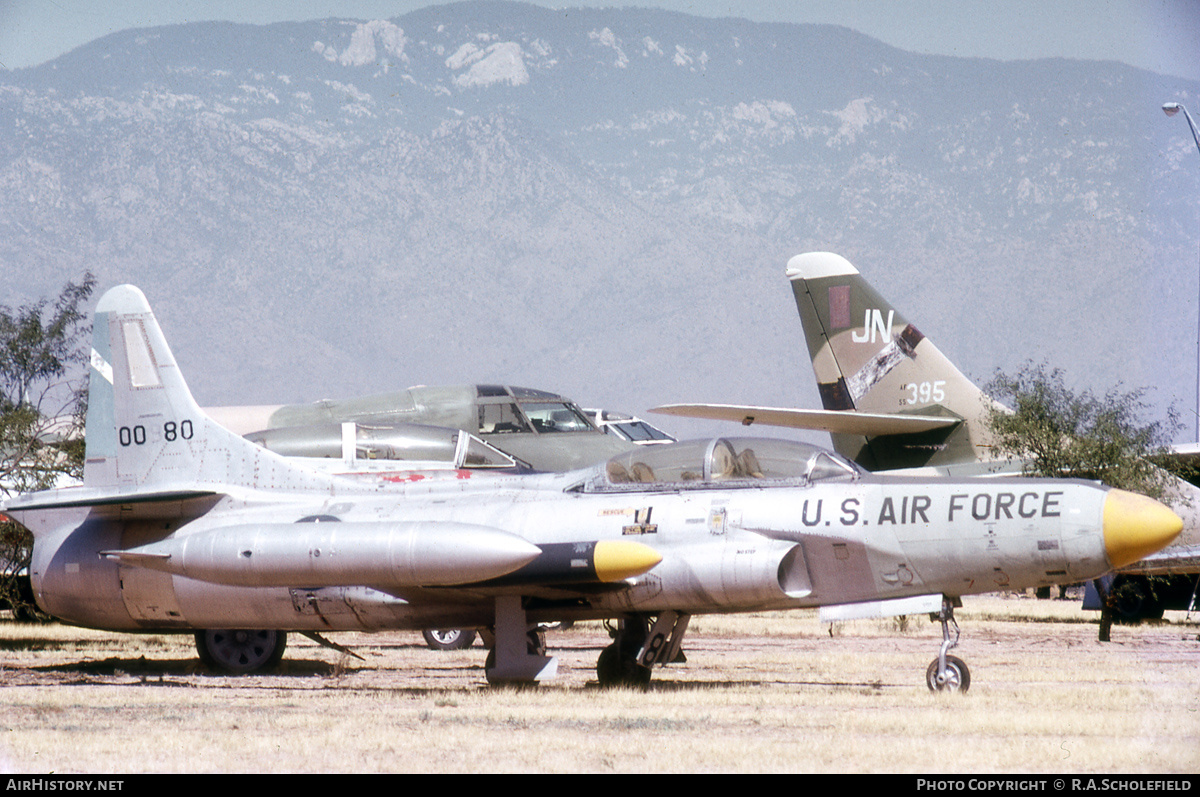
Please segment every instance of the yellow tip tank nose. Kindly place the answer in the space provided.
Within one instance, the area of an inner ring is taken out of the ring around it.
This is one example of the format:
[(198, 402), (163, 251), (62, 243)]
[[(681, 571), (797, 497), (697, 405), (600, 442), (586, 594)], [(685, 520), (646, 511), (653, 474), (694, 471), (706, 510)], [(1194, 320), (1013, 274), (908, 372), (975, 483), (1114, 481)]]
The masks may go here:
[(1175, 512), (1157, 501), (1145, 496), (1118, 489), (1110, 489), (1105, 499), (1103, 514), (1103, 531), (1107, 555), (1112, 567), (1118, 568), (1136, 561), (1167, 546), (1182, 531), (1183, 521)]
[(616, 582), (645, 573), (661, 562), (662, 558), (658, 552), (648, 546), (637, 542), (636, 541), (599, 541), (596, 545), (594, 553), (594, 567), (598, 579), (603, 582)]

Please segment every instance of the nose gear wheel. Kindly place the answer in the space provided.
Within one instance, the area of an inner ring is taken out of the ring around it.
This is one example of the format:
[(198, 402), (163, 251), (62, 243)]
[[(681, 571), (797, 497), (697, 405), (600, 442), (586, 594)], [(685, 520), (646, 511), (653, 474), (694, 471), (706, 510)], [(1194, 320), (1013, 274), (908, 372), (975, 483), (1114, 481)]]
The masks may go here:
[(966, 692), (970, 684), (970, 673), (965, 663), (956, 656), (946, 656), (946, 667), (942, 674), (942, 677), (939, 681), (940, 660), (936, 658), (932, 661), (927, 669), (927, 685), (931, 691), (940, 692)]
[[(927, 668), (926, 679), (929, 690), (936, 692), (954, 692), (965, 693), (970, 687), (970, 674), (966, 664), (960, 658), (948, 655), (948, 651), (957, 646), (960, 634), (959, 627), (953, 616), (954, 601), (947, 597), (943, 597), (941, 612), (930, 614), (930, 619), (942, 623), (943, 641), (938, 655)], [(950, 630), (952, 624), (955, 635), (951, 639)]]

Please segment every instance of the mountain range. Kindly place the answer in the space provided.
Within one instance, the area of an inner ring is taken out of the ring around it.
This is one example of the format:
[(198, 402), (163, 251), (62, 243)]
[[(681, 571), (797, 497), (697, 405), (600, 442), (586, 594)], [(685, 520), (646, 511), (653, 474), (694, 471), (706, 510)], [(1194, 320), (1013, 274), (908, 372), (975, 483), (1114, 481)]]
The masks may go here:
[[(982, 381), (1031, 359), (1062, 367), (1079, 387), (1150, 386), (1157, 411), (1174, 402), (1188, 417), (1195, 393), (1200, 213), (1200, 156), (1183, 120), (1163, 117), (1163, 101), (1199, 104), (1200, 84), (1109, 62), (1050, 60), (1008, 62), (912, 54), (836, 26), (756, 23), (636, 9), (550, 9), (514, 3), (470, 2), (429, 8), (389, 20), (333, 20), (265, 25), (199, 23), (114, 33), (40, 66), (0, 74), (0, 302), (12, 307), (49, 294), (91, 269), (102, 288), (128, 281), (144, 289), (201, 404), (286, 403), (387, 391), (418, 384), (507, 383), (556, 390), (584, 404), (640, 413), (658, 403), (696, 401), (819, 407), (784, 264), (796, 253), (822, 249), (841, 253), (969, 375)], [(683, 435), (725, 430), (716, 424), (661, 422)]]

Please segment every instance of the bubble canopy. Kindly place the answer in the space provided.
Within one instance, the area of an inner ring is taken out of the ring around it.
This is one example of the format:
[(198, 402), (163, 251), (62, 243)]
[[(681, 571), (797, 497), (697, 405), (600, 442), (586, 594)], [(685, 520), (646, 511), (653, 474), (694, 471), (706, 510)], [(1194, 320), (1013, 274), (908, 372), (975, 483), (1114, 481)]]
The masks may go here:
[(641, 489), (679, 489), (751, 487), (772, 483), (804, 484), (835, 479), (853, 480), (864, 473), (859, 467), (838, 455), (814, 445), (793, 441), (763, 438), (721, 438), (686, 441), (670, 445), (638, 448), (613, 458), (598, 468), (584, 486), (586, 491), (619, 491)]

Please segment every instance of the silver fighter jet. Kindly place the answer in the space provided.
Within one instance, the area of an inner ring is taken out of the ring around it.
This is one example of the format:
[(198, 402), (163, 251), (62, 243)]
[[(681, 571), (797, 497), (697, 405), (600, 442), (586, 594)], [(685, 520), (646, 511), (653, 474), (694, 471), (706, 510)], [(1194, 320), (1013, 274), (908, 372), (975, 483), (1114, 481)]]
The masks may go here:
[[(725, 404), (676, 404), (651, 410), (665, 414), (829, 431), (834, 450), (871, 471), (928, 475), (987, 475), (1022, 472), (1023, 461), (996, 457), (989, 426), (990, 410), (1006, 411), (977, 386), (844, 258), (832, 252), (809, 252), (789, 259), (787, 268), (824, 410)], [(1184, 519), (1184, 531), (1172, 545), (1104, 579), (1115, 598), (1114, 610), (1121, 619), (1161, 618), (1164, 609), (1196, 608), (1200, 589), (1200, 487), (1175, 478), (1170, 505)], [(1199, 459), (1196, 446), (1175, 447), (1164, 459), (1194, 465)], [(1100, 609), (1090, 588), (1085, 608)]]
[(594, 464), (631, 449), (636, 442), (601, 428), (567, 397), (546, 391), (515, 386), (483, 384), (460, 386), (417, 386), (392, 392), (340, 400), (322, 400), (310, 404), (216, 407), (204, 409), (214, 420), (268, 449), (287, 456), (318, 458), (344, 457), (347, 424), (353, 424), (351, 441), (357, 460), (452, 460), (455, 447), (438, 434), (437, 429), (463, 430), (539, 471), (563, 471)]
[(931, 689), (966, 690), (971, 679), (965, 663), (947, 653), (958, 641), (952, 612), (961, 595), (1085, 579), (1168, 545), (1182, 525), (1175, 513), (1150, 499), (1076, 480), (907, 478), (873, 476), (836, 454), (799, 442), (723, 438), (635, 449), (591, 468), (556, 474), (442, 469), (382, 480), (363, 472), (351, 478), (313, 469), (255, 445), (215, 423), (196, 405), (143, 294), (130, 285), (106, 292), (96, 307), (83, 486), (20, 495), (2, 508), (33, 531), (32, 583), (41, 608), (69, 623), (111, 630), (195, 633), (202, 659), (222, 669), (245, 672), (271, 665), (282, 656), (286, 632), (487, 627), (495, 634), (485, 671), (489, 682), (537, 682), (553, 676), (557, 664), (545, 651), (538, 623), (599, 619), (618, 620), (614, 642), (601, 653), (597, 667), (600, 684), (646, 684), (653, 668), (676, 660), (691, 615), (823, 606), (835, 617), (865, 612), (934, 613), (942, 620), (943, 642), (925, 677)]

